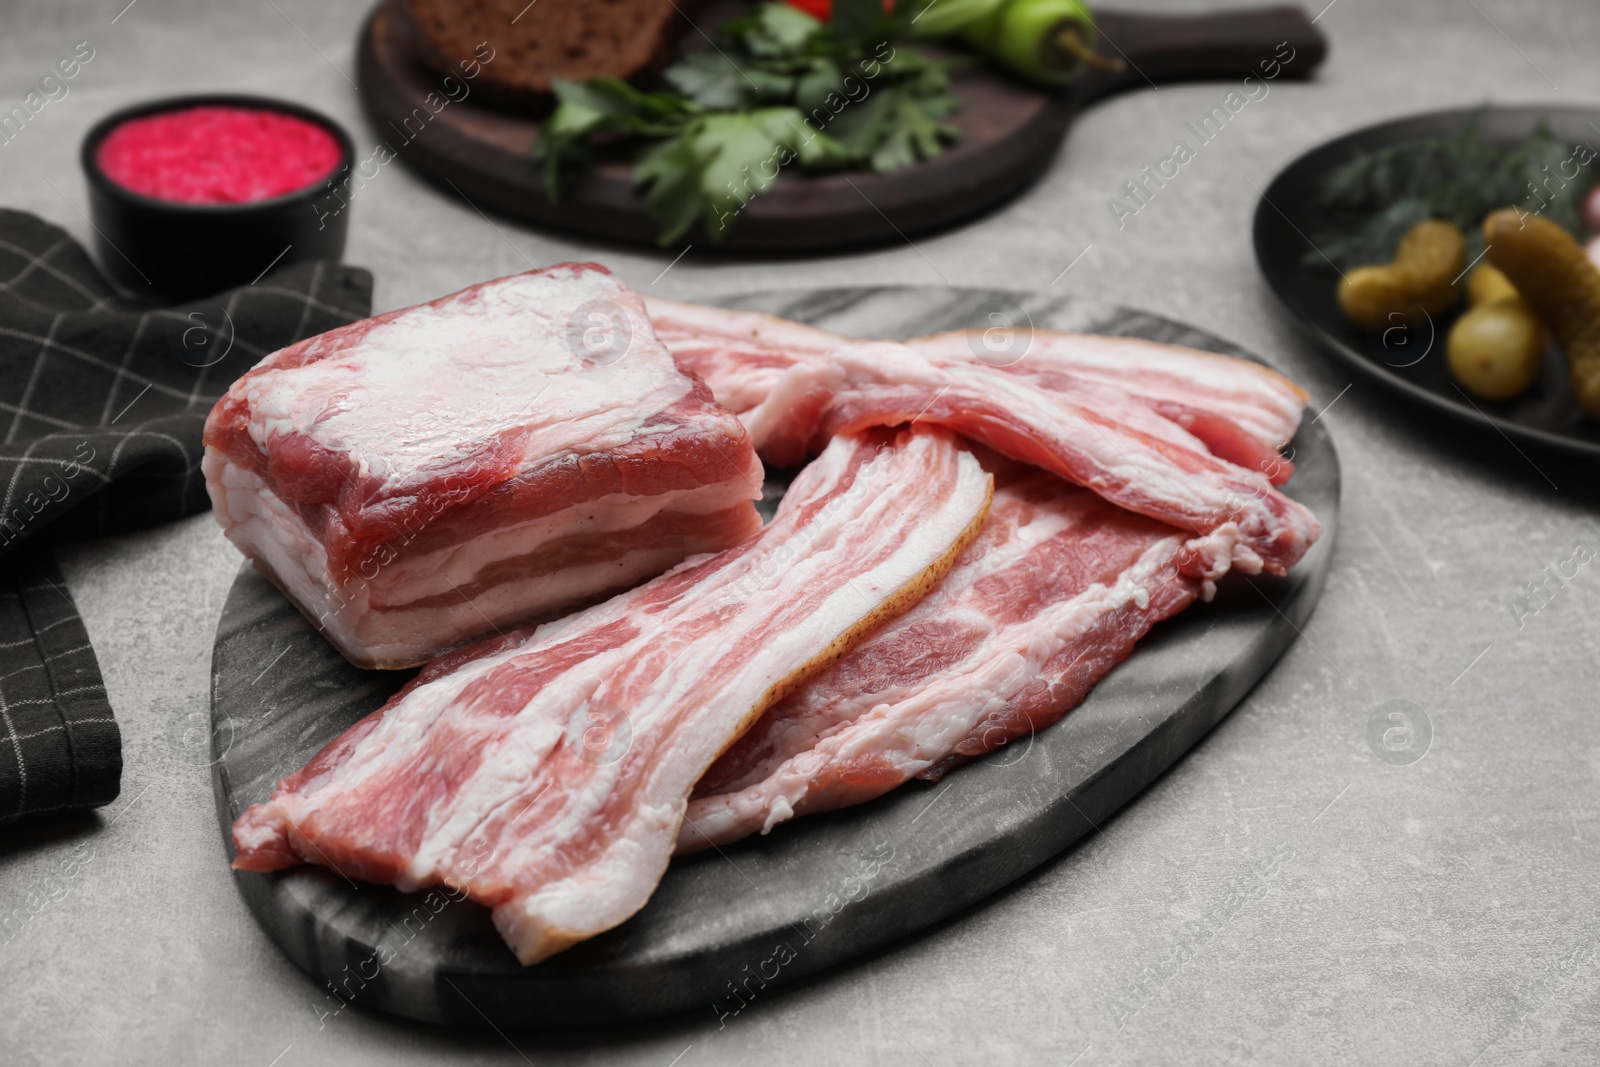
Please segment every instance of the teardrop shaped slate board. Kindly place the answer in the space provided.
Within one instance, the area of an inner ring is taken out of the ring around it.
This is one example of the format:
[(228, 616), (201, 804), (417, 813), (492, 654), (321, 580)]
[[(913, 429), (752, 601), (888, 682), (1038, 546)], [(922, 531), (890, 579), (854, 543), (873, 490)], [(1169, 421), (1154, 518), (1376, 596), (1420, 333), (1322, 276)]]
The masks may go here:
[[(1055, 856), (1114, 813), (1194, 745), (1245, 695), (1293, 641), (1323, 589), (1337, 525), (1340, 478), (1337, 456), (1323, 426), (1309, 425), (1293, 441), (1297, 472), (1286, 491), (1312, 508), (1326, 527), (1324, 538), (1286, 579), (1228, 577), (1214, 599), (1164, 623), (1075, 710), (1054, 727), (951, 773), (937, 787), (915, 782), (869, 804), (780, 825), (771, 835), (674, 862), (648, 906), (624, 925), (532, 968), (521, 968), (496, 934), (486, 908), (436, 892), (408, 893), (347, 881), (329, 870), (307, 866), (267, 875), (235, 871), (238, 888), (270, 937), (323, 987), (361, 1006), (427, 1021), (471, 1026), (554, 1027), (640, 1019), (684, 1011), (727, 1014), (785, 984), (936, 925)], [(400, 686), (410, 672), (366, 672), (348, 665), (269, 583), (245, 567), (228, 597), (214, 647), (212, 705), (215, 796), (224, 838), (239, 813)], [(888, 337), (1007, 322), (1145, 337), (1237, 355), (1244, 352), (1210, 335), (1149, 314), (1034, 294), (923, 287), (761, 293), (723, 301), (727, 306), (766, 310), (854, 335)]]
[[(951, 86), (963, 105), (949, 120), (960, 133), (948, 151), (933, 159), (887, 173), (787, 174), (767, 192), (750, 200), (719, 245), (691, 234), (696, 247), (759, 252), (807, 252), (885, 242), (952, 225), (990, 210), (1027, 188), (1045, 169), (1077, 113), (1099, 100), (1125, 90), (1203, 79), (1238, 82), (1267, 68), (1285, 79), (1309, 78), (1326, 54), (1326, 43), (1301, 7), (1270, 7), (1192, 15), (1098, 12), (1099, 49), (1107, 58), (1127, 60), (1121, 73), (1089, 71), (1058, 92), (1038, 90), (978, 62), (955, 70)], [(658, 229), (632, 184), (630, 163), (618, 160), (600, 162), (558, 204), (550, 200), (531, 152), (538, 135), (539, 118), (487, 105), (469, 81), (443, 76), (423, 64), (421, 41), (400, 0), (380, 0), (362, 31), (357, 47), (359, 93), (379, 146), (476, 206), (537, 225), (618, 241), (655, 245)], [(712, 5), (697, 24), (709, 30), (743, 7), (725, 2)], [(703, 47), (699, 33), (685, 32), (685, 47)], [(356, 167), (357, 190), (371, 166)]]

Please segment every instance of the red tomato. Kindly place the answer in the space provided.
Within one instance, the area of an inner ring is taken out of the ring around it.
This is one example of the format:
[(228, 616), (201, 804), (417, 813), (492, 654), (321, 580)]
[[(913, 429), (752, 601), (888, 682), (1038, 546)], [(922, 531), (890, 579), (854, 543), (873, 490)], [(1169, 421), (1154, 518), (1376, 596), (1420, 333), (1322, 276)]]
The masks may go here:
[(832, 0), (787, 0), (791, 5), (822, 21), (827, 21), (831, 18)]
[[(824, 22), (831, 20), (833, 0), (787, 0), (790, 5)], [(894, 7), (894, 0), (884, 0), (883, 6), (886, 12), (892, 12)]]

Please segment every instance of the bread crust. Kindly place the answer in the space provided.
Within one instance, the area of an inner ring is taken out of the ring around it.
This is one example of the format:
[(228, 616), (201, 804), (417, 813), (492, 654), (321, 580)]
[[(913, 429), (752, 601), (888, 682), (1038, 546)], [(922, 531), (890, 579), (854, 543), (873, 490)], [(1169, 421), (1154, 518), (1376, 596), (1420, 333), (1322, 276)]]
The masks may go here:
[[(500, 108), (539, 116), (553, 110), (556, 101), (550, 87), (553, 78), (576, 80), (606, 76), (647, 83), (677, 57), (677, 44), (709, 0), (541, 0), (531, 5), (525, 0), (402, 0), (392, 9), (401, 16), (423, 62), (440, 73), (461, 78), (464, 64), (478, 67), (472, 90), (482, 100)], [(485, 45), (493, 58), (483, 61)]]

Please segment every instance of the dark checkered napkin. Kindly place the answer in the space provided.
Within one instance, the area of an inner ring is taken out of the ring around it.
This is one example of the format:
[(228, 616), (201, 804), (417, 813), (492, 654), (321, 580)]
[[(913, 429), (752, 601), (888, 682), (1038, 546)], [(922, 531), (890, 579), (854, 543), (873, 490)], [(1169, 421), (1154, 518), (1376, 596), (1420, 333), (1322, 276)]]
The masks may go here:
[(27, 550), (11, 555), (0, 579), (0, 766), (0, 819), (10, 820), (108, 803), (117, 796), (121, 769), (120, 735), (82, 619), (69, 597), (54, 562), (40, 550)]
[[(37, 572), (61, 590), (49, 594), (77, 619), (53, 566), (24, 552), (41, 534), (108, 533), (176, 519), (208, 506), (200, 465), (204, 419), (233, 379), (273, 350), (369, 314), (372, 277), (362, 269), (315, 261), (267, 272), (255, 282), (202, 301), (168, 307), (119, 295), (102, 277), (81, 247), (62, 230), (26, 213), (0, 210), (0, 580), (31, 590), (41, 584), (23, 576)], [(72, 687), (29, 692), (23, 699), (50, 703), (55, 729), (24, 739), (21, 729), (0, 737), (16, 758), (0, 754), (0, 822), (39, 811), (101, 804), (116, 796), (121, 757), (99, 758), (107, 739), (117, 749), (115, 724), (90, 721), (110, 716), (81, 621), (46, 620), (78, 634), (82, 660), (63, 661), (87, 672)], [(38, 602), (30, 591), (0, 611), (24, 611), (0, 622), (28, 628), (0, 639), (0, 701), (13, 719), (15, 680), (44, 671), (38, 658), (67, 650), (35, 627), (24, 607)], [(93, 686), (99, 711), (77, 698), (90, 693)], [(45, 643), (14, 644), (32, 632)]]

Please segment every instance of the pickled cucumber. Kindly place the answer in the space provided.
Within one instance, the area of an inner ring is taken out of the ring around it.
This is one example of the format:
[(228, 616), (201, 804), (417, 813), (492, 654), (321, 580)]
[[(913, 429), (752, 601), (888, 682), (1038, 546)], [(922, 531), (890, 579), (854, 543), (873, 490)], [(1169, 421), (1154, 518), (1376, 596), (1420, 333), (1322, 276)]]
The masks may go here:
[(1456, 281), (1464, 268), (1466, 243), (1461, 231), (1451, 224), (1440, 220), (1427, 220), (1412, 227), (1401, 239), (1393, 263), (1364, 266), (1349, 271), (1338, 287), (1338, 301), (1345, 315), (1355, 324), (1371, 329), (1385, 328), (1401, 321), (1412, 322), (1422, 315), (1435, 316), (1449, 308), (1457, 299)]
[(1550, 329), (1567, 358), (1572, 387), (1579, 408), (1592, 418), (1600, 418), (1600, 273), (1577, 242), (1561, 225), (1508, 207), (1491, 213), (1484, 221), (1484, 238), (1488, 246), (1487, 259), (1502, 271)]

